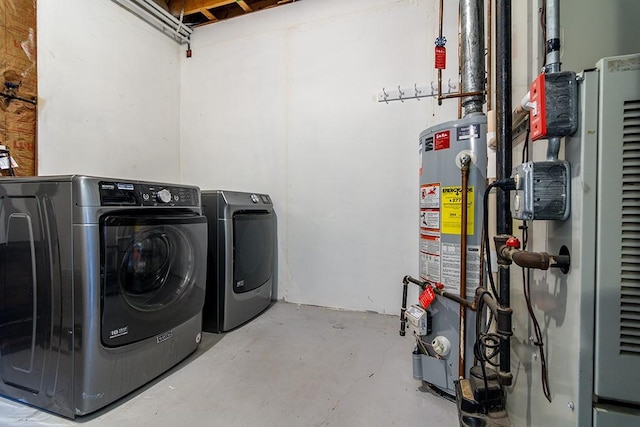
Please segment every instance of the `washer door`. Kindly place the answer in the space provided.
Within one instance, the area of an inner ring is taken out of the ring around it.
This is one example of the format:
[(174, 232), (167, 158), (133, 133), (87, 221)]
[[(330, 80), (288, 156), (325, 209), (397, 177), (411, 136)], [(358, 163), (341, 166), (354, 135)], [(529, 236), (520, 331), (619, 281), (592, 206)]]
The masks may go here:
[(204, 301), (206, 272), (206, 218), (198, 215), (169, 216), (125, 214), (121, 215), (108, 215), (101, 218), (101, 332), (102, 342), (105, 346), (114, 347), (156, 336), (160, 339), (170, 333), (172, 328), (195, 316), (201, 312)]

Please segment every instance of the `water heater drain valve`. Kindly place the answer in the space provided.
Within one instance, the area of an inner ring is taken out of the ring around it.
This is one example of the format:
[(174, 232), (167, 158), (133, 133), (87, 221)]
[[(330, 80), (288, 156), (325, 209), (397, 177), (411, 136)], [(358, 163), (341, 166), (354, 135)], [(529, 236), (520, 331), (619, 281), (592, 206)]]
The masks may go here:
[(434, 350), (438, 355), (442, 357), (446, 357), (449, 353), (451, 348), (451, 343), (446, 337), (442, 336), (436, 336), (432, 342), (432, 346)]

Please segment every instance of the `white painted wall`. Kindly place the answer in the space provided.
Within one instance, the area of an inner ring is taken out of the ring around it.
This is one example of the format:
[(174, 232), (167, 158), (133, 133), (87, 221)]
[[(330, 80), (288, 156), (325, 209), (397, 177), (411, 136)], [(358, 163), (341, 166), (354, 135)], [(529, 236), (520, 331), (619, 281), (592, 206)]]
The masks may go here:
[[(193, 58), (182, 60), (182, 153), (183, 180), (208, 189), (224, 189), (270, 193), (279, 217), (279, 297), (291, 302), (398, 314), (401, 300), (401, 278), (406, 274), (418, 275), (418, 213), (418, 134), (429, 125), (456, 117), (457, 104), (454, 100), (439, 108), (431, 98), (386, 104), (376, 102), (376, 95), (383, 88), (428, 84), (433, 78), (433, 44), (437, 30), (437, 3), (420, 0), (308, 0), (197, 29), (192, 41)], [(452, 60), (445, 78), (456, 80), (457, 65)], [(447, 33), (449, 40), (456, 41), (456, 33)], [(455, 32), (455, 14), (451, 21)]]
[(66, 0), (63, 7), (57, 0), (38, 0), (37, 5), (38, 29), (38, 175), (74, 173), (175, 182), (180, 179), (179, 147), (179, 117), (180, 105), (179, 72), (180, 46), (110, 0)]

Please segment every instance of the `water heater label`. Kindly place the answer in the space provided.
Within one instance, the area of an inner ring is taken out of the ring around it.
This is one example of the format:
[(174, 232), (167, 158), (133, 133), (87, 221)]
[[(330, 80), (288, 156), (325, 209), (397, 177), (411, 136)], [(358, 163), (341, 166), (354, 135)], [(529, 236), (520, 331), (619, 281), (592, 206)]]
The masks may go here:
[(434, 138), (434, 146), (435, 150), (439, 150), (446, 149), (450, 148), (450, 132), (451, 131), (448, 130), (444, 131), (435, 133)]
[(420, 253), (420, 276), (422, 280), (427, 280), (434, 283), (441, 283), (440, 268), (440, 257), (424, 253)]
[(420, 245), (420, 250), (425, 253), (432, 255), (439, 256), (440, 254), (440, 237), (439, 233), (429, 233), (425, 234), (420, 235), (421, 240)]
[[(442, 282), (447, 291), (459, 294), (460, 290), (460, 244), (456, 243), (442, 243), (442, 255), (441, 260)], [(467, 248), (467, 273), (466, 277), (467, 297), (473, 297), (476, 289), (479, 285), (480, 281), (480, 247), (476, 245), (469, 245)]]
[(473, 138), (479, 138), (480, 132), (480, 124), (470, 124), (472, 125), (457, 127), (457, 140), (467, 140)]
[[(461, 223), (462, 211), (461, 207), (462, 199), (461, 193), (462, 191), (461, 186), (452, 186), (448, 187), (442, 187), (441, 208), (442, 209), (441, 216), (442, 223), (441, 232), (445, 234), (461, 234)], [(475, 195), (473, 186), (469, 186), (467, 194), (467, 235), (474, 235), (474, 203)]]
[(441, 237), (440, 233), (434, 232), (427, 232), (420, 235), (420, 258), (421, 262), (420, 269), (420, 273), (423, 280), (428, 280), (434, 283), (441, 283), (441, 259), (440, 255), (441, 249)]
[(440, 209), (420, 209), (420, 229), (426, 229), (439, 230), (440, 224)]
[(440, 183), (421, 184), (420, 193), (420, 203), (421, 207), (430, 208), (440, 208)]

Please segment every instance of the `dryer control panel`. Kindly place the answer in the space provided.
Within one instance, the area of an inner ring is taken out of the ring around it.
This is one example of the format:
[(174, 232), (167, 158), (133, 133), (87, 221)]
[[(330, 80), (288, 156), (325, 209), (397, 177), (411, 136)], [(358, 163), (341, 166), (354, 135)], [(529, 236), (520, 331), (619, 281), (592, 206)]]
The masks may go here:
[(162, 184), (139, 183), (123, 182), (111, 182), (101, 181), (99, 185), (101, 206), (199, 206), (199, 197), (197, 189), (192, 187), (186, 187), (170, 186)]

